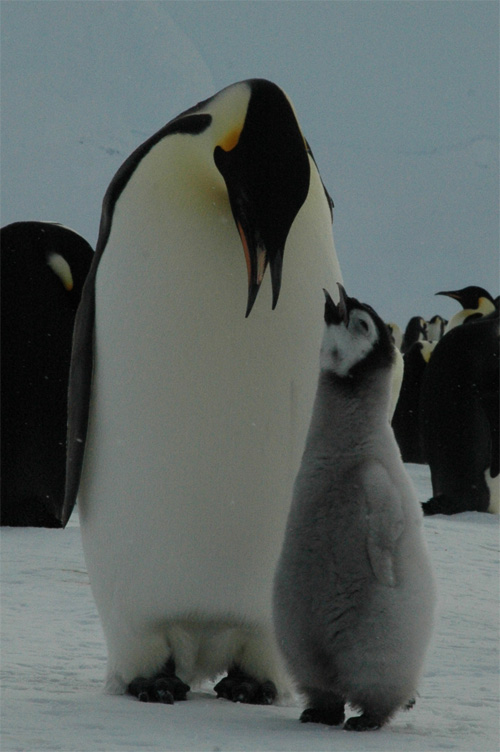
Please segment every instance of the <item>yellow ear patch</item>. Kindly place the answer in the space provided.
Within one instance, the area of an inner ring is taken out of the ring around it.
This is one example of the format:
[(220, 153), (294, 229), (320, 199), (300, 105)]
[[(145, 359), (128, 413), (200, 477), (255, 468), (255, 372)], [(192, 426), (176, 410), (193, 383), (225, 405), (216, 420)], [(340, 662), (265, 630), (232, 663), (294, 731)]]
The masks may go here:
[(56, 253), (50, 253), (47, 259), (47, 263), (60, 280), (63, 285), (68, 292), (73, 289), (73, 280), (70, 267), (67, 261), (60, 255)]
[(242, 127), (238, 127), (228, 132), (218, 144), (224, 151), (228, 152), (235, 148), (239, 140), (242, 131)]

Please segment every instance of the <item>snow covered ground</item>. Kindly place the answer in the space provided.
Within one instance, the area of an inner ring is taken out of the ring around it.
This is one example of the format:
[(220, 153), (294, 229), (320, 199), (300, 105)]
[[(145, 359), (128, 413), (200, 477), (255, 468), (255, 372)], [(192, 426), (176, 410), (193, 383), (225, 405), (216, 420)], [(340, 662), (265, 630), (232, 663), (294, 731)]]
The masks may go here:
[[(379, 731), (361, 734), (298, 722), (299, 707), (252, 707), (216, 699), (209, 685), (191, 693), (188, 701), (171, 706), (142, 704), (129, 697), (109, 697), (102, 693), (106, 651), (83, 559), (77, 514), (65, 530), (1, 528), (1, 599), (2, 657), (1, 752), (31, 752), (59, 750), (66, 752), (109, 752), (147, 750), (199, 752), (276, 751), (368, 750), (385, 752), (449, 750), (496, 752), (500, 746), (499, 719), (499, 517), (485, 514), (468, 513), (449, 517), (438, 516), (425, 519), (425, 528), (439, 584), (440, 605), (435, 637), (415, 709), (398, 714), (389, 726)], [(407, 465), (421, 501), (430, 496), (430, 478), (427, 466)]]

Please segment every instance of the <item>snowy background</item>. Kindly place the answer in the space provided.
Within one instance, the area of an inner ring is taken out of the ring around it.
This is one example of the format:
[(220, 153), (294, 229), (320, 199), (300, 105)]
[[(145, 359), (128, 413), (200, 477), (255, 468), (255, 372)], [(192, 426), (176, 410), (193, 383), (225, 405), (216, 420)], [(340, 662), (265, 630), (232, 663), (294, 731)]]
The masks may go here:
[[(334, 752), (429, 752), (451, 750), (466, 752), (498, 752), (499, 746), (499, 516), (469, 512), (449, 517), (437, 516), (424, 519), (425, 531), (438, 582), (440, 599), (435, 635), (416, 706), (409, 712), (399, 712), (389, 726), (374, 732), (359, 733), (299, 722), (300, 707), (248, 706), (217, 699), (208, 685), (190, 693), (188, 701), (169, 706), (143, 704), (127, 696), (113, 697), (101, 693), (105, 666), (105, 645), (85, 569), (76, 514), (65, 530), (1, 528), (2, 646), (2, 752), (139, 752)], [(428, 467), (408, 465), (421, 502), (431, 495)]]
[[(1, 0), (2, 166), (1, 223), (30, 219), (56, 220), (74, 228), (95, 245), (102, 197), (112, 175), (131, 151), (177, 113), (234, 81), (257, 76), (274, 80), (289, 93), (335, 205), (334, 236), (348, 292), (372, 304), (384, 318), (404, 325), (413, 314), (452, 316), (457, 302), (433, 296), (436, 291), (478, 284), (498, 294), (498, 2), (140, 2), (21, 2)], [(440, 616), (417, 707), (409, 713), (400, 713), (387, 729), (362, 735), (298, 723), (299, 708), (249, 707), (216, 700), (207, 686), (173, 707), (144, 705), (129, 699), (101, 695), (106, 650), (83, 563), (77, 517), (66, 530), (1, 529), (2, 698), (1, 745), (2, 752), (159, 750), (222, 751), (367, 750), (385, 752), (448, 750), (496, 752), (500, 746), (498, 717), (499, 625), (499, 517), (469, 513), (451, 517), (426, 518), (425, 529), (440, 586)], [(427, 467), (408, 466), (422, 502), (432, 495)]]
[(458, 310), (456, 301), (434, 297), (434, 292), (478, 284), (498, 295), (499, 200), (498, 177), (499, 4), (494, 1), (298, 2), (164, 2), (1, 1), (2, 184), (1, 225), (22, 219), (56, 220), (73, 228), (95, 246), (102, 196), (116, 170), (132, 150), (179, 112), (236, 80), (265, 76), (283, 87), (294, 103), (301, 126), (313, 149), (322, 177), (335, 202), (334, 237), (348, 293), (371, 303), (383, 317), (404, 326), (412, 315), (451, 315)]

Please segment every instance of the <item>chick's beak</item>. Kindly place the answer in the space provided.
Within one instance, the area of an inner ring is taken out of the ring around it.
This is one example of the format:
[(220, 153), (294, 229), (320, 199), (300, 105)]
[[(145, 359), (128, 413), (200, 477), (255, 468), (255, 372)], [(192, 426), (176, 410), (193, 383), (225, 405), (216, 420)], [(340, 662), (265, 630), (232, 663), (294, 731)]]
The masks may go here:
[(341, 319), (346, 327), (349, 325), (349, 312), (347, 303), (348, 297), (344, 287), (341, 283), (337, 283), (339, 290), (339, 302), (337, 308)]

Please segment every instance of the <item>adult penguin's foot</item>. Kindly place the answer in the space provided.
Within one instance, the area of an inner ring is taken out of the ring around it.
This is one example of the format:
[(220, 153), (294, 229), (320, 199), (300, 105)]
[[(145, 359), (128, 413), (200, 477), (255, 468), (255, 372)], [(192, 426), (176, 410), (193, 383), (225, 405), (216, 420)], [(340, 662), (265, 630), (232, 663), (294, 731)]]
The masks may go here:
[(128, 685), (127, 692), (136, 697), (143, 702), (154, 702), (168, 704), (172, 704), (176, 701), (182, 701), (187, 699), (186, 695), (191, 688), (175, 675), (175, 664), (173, 659), (169, 659), (162, 671), (151, 678), (137, 677)]
[(277, 690), (275, 684), (271, 681), (260, 682), (252, 677), (237, 666), (229, 670), (227, 677), (225, 677), (215, 685), (214, 690), (219, 698), (223, 698), (236, 702), (255, 704), (268, 705), (273, 704), (277, 696)]

